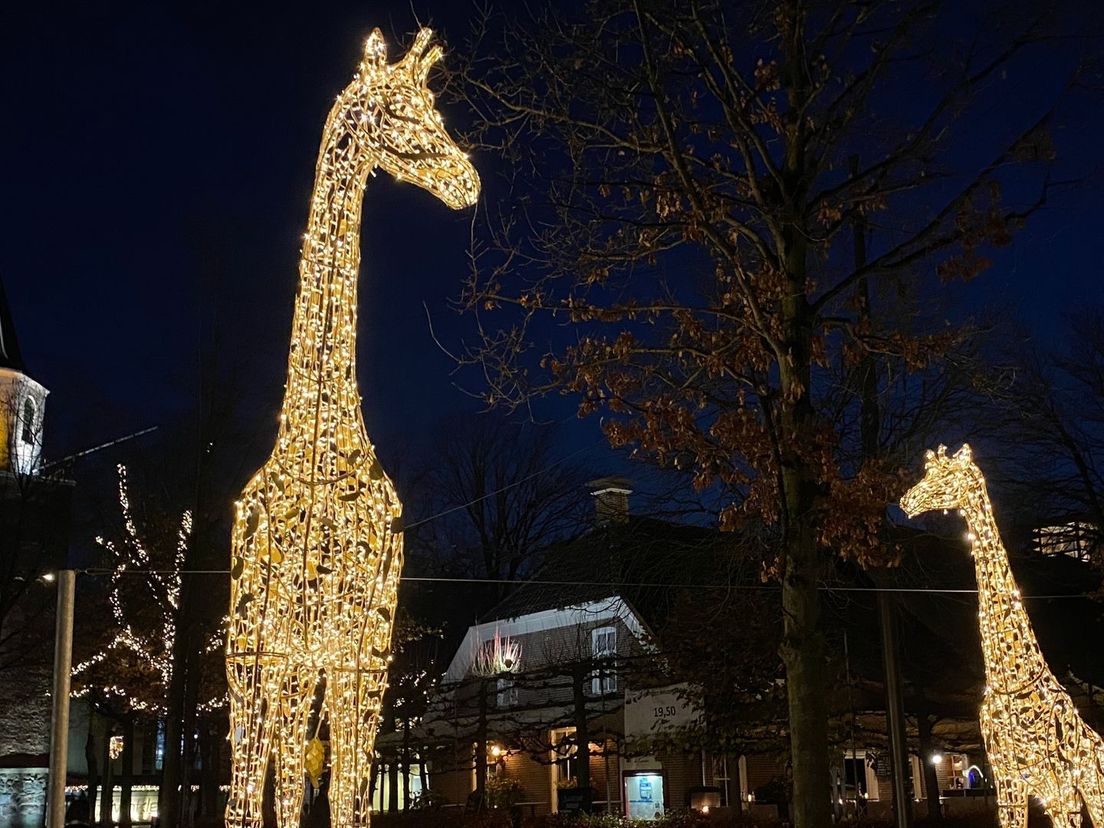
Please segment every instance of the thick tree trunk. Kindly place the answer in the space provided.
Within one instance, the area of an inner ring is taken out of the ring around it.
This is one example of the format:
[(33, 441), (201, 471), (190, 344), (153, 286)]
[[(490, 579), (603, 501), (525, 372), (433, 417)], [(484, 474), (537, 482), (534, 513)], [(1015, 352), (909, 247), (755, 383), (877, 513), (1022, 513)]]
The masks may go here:
[(825, 648), (820, 626), (820, 600), (818, 581), (820, 574), (819, 548), (814, 521), (820, 491), (810, 456), (803, 450), (803, 441), (814, 439), (816, 422), (811, 396), (811, 312), (805, 294), (806, 269), (804, 244), (795, 237), (789, 243), (786, 264), (793, 292), (782, 302), (788, 353), (780, 360), (781, 422), (780, 445), (784, 572), (782, 580), (783, 638), (781, 653), (786, 672), (793, 786), (793, 821), (796, 828), (827, 828), (831, 824), (830, 775), (827, 728)]
[(917, 716), (918, 735), (920, 758), (926, 792), (927, 815), (930, 820), (942, 820), (942, 814), (939, 785), (935, 767), (931, 760), (934, 750), (932, 739), (932, 721), (929, 714), (922, 713)]
[(782, 593), (784, 620), (784, 636), (782, 656), (786, 671), (793, 785), (793, 822), (799, 828), (825, 828), (830, 824), (829, 771), (825, 697), (826, 691), (823, 638), (818, 628), (820, 610), (816, 579), (818, 571), (814, 545), (809, 542), (810, 549), (802, 549), (800, 543), (794, 543), (788, 553)]

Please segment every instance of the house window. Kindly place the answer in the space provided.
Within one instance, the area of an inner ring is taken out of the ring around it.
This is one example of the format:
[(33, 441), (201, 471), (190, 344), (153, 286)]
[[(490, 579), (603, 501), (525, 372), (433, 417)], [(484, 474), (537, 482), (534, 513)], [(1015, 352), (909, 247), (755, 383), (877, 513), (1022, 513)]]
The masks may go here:
[(592, 693), (596, 696), (603, 696), (612, 694), (617, 692), (617, 677), (613, 661), (617, 653), (617, 631), (615, 627), (603, 627), (592, 630), (592, 659), (600, 665), (592, 677)]
[(518, 702), (518, 689), (514, 678), (497, 678), (496, 687), (496, 706), (499, 708), (507, 708), (517, 706)]
[(1093, 524), (1081, 521), (1075, 521), (1065, 524), (1040, 527), (1035, 530), (1035, 543), (1037, 551), (1043, 555), (1063, 555), (1084, 561), (1091, 560), (1094, 539)]
[(575, 727), (551, 730), (550, 735), (550, 741), (552, 749), (553, 784), (554, 788), (560, 788), (571, 787), (575, 784), (577, 771), (577, 746), (575, 740)]
[(23, 443), (29, 445), (34, 445), (35, 441), (35, 421), (36, 409), (35, 404), (32, 398), (28, 397), (24, 400), (22, 416), (21, 438)]
[(720, 791), (720, 803), (721, 807), (728, 807), (729, 803), (729, 790), (730, 778), (728, 770), (727, 756), (712, 756), (712, 767), (713, 783)]

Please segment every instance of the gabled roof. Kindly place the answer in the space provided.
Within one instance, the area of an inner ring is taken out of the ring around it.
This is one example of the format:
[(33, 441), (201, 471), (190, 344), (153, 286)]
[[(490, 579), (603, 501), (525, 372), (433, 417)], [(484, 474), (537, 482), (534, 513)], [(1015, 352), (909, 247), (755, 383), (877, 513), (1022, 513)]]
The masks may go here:
[(6, 368), (25, 373), (26, 369), (19, 346), (11, 310), (2, 281), (0, 279), (0, 368)]
[(458, 682), (467, 677), (478, 648), (492, 639), (497, 634), (505, 638), (573, 626), (620, 619), (638, 640), (644, 637), (645, 628), (640, 618), (624, 600), (616, 596), (608, 596), (601, 599), (559, 608), (536, 611), (511, 618), (485, 622), (469, 627), (445, 674), (445, 683)]

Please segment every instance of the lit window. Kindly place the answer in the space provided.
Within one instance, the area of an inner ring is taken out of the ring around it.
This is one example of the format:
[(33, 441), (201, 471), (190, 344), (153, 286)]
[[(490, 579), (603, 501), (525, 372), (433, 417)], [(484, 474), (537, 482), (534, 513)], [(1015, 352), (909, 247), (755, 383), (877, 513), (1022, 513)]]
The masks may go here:
[(1037, 551), (1044, 555), (1064, 555), (1083, 561), (1090, 561), (1094, 540), (1094, 529), (1089, 522), (1075, 521), (1064, 524), (1041, 527), (1035, 530), (1035, 543)]
[(617, 693), (617, 678), (613, 661), (617, 654), (617, 632), (615, 627), (603, 627), (592, 631), (592, 659), (599, 664), (599, 669), (595, 671), (592, 681), (592, 691), (595, 696), (602, 696)]

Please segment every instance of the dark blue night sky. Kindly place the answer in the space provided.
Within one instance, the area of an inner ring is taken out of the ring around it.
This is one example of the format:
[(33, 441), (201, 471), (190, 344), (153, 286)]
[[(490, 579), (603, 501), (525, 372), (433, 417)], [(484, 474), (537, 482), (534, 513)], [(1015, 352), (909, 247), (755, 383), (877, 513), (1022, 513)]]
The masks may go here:
[[(2, 239), (0, 264), (30, 373), (51, 389), (46, 450), (54, 457), (182, 414), (191, 403), (202, 345), (217, 334), (221, 357), (239, 376), (243, 406), (275, 412), (281, 392), (298, 253), (321, 126), (333, 97), (351, 77), (365, 34), (378, 25), (394, 44), (422, 23), (435, 26), (456, 47), (464, 41), (475, 6), (459, 2), (419, 3), (404, 2), (261, 4), (116, 2), (63, 5), (15, 4), (3, 13), (0, 54)], [(451, 363), (429, 336), (424, 302), (445, 342), (455, 345), (467, 327), (447, 306), (465, 272), (471, 213), (453, 213), (426, 193), (379, 176), (369, 184), (364, 213), (360, 362), (369, 433), (383, 446), (398, 439), (417, 444), (450, 412), (478, 409), (479, 404), (456, 388)], [(1063, 313), (1104, 299), (1099, 263), (1104, 259), (1104, 213), (1101, 209), (1100, 113), (1081, 98), (1064, 110), (1054, 134), (1064, 169), (1085, 178), (1080, 187), (1057, 198), (962, 296), (970, 309), (1010, 308), (1046, 346), (1061, 338)], [(568, 448), (596, 444), (597, 421), (571, 426)], [(1016, 93), (1027, 100), (1049, 94), (1044, 84), (1025, 83)], [(475, 157), (486, 179), (494, 160)], [(570, 415), (566, 403), (551, 416)]]

